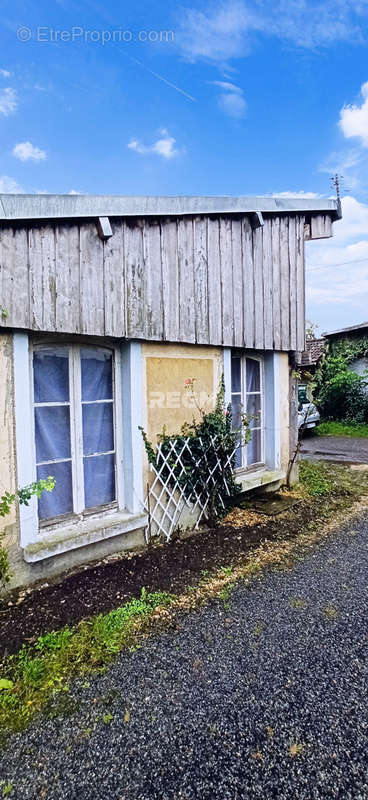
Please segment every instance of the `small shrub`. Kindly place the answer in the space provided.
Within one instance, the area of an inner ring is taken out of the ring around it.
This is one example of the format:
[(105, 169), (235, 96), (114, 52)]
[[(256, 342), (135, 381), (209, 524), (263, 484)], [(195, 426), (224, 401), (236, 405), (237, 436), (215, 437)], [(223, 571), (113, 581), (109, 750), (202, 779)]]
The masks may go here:
[[(14, 494), (7, 491), (0, 497), (0, 517), (5, 517), (10, 513), (12, 505), (17, 498), (20, 505), (28, 505), (32, 496), (40, 497), (43, 491), (52, 491), (55, 486), (55, 479), (50, 476), (46, 479), (42, 479), (27, 486), (19, 489)], [(4, 547), (0, 544), (0, 586), (9, 582), (11, 576), (7, 552)], [(3, 534), (0, 530), (0, 541)]]

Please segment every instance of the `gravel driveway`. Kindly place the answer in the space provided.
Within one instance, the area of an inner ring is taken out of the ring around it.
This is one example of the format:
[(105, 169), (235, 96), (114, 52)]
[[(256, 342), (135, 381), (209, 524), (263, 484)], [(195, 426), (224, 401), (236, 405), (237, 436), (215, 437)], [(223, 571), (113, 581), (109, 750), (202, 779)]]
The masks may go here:
[(67, 697), (71, 717), (44, 719), (22, 734), (15, 736), (1, 763), (1, 778), (12, 785), (11, 798), (66, 798), (70, 800), (246, 800), (341, 798), (345, 800), (368, 800), (368, 664), (367, 659), (368, 637), (368, 511), (359, 517), (341, 527), (337, 534), (291, 571), (271, 573), (249, 587), (239, 584), (231, 596), (229, 609), (220, 600), (179, 620), (177, 629), (158, 634), (133, 653), (121, 654), (107, 672), (87, 684), (77, 683)]
[(341, 436), (315, 436), (305, 435), (302, 440), (301, 447), (301, 457), (310, 460), (324, 460), (351, 463), (368, 463), (368, 438), (351, 437)]

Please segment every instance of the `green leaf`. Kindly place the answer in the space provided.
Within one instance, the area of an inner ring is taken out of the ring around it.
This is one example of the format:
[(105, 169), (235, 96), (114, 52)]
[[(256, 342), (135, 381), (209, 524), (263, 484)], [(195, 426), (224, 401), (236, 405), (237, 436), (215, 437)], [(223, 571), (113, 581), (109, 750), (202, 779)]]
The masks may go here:
[(0, 691), (5, 690), (12, 689), (14, 684), (13, 685), (13, 681), (5, 679), (0, 679)]

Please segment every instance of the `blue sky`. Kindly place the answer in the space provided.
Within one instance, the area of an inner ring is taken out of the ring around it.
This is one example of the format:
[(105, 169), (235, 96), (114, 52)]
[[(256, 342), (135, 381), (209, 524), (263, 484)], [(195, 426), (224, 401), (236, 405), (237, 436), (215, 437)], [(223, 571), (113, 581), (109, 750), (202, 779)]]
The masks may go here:
[(309, 193), (330, 195), (330, 176), (336, 169), (345, 176), (344, 221), (335, 226), (334, 240), (307, 245), (307, 314), (325, 330), (360, 322), (368, 317), (368, 72), (367, 60), (368, 4), (358, 0), (326, 0), (323, 4), (298, 0), (236, 0), (223, 3), (189, 2), (180, 6), (170, 0), (161, 5), (144, 0), (138, 5), (92, 0), (58, 0), (54, 3), (25, 0), (3, 0), (0, 60), (0, 187), (2, 191), (144, 194), (237, 194)]

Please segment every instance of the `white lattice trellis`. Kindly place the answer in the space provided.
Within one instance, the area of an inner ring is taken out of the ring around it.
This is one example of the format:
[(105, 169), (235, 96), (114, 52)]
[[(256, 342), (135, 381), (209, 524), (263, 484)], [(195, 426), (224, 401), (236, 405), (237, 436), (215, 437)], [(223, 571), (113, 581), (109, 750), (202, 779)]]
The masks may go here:
[[(149, 489), (144, 506), (149, 518), (148, 531), (150, 537), (162, 534), (169, 540), (180, 522), (185, 507), (196, 519), (196, 528), (203, 519), (208, 519), (210, 513), (218, 513), (211, 506), (214, 489), (218, 502), (225, 508), (223, 497), (230, 495), (230, 488), (226, 479), (226, 472), (231, 469), (234, 452), (228, 455), (223, 462), (220, 458), (218, 452), (219, 437), (213, 436), (205, 444), (200, 438), (201, 454), (191, 452), (191, 437), (172, 440), (169, 444), (169, 450), (164, 453), (159, 443), (156, 455), (156, 465), (151, 464), (151, 470), (155, 476)], [(188, 488), (184, 486), (182, 479), (188, 466), (188, 460), (198, 477), (191, 489), (188, 498)]]

